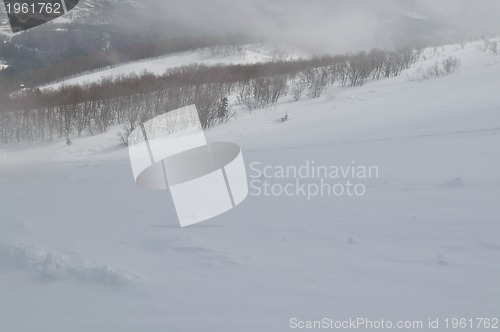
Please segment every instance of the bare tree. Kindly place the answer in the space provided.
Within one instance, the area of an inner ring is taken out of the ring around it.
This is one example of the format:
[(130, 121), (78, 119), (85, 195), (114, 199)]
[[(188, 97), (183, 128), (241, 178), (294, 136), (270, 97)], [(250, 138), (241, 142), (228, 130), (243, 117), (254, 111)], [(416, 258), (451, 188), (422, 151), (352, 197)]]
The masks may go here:
[(301, 73), (294, 78), (291, 84), (290, 91), (294, 102), (295, 101), (299, 101), (307, 87), (307, 80), (306, 76), (302, 73)]

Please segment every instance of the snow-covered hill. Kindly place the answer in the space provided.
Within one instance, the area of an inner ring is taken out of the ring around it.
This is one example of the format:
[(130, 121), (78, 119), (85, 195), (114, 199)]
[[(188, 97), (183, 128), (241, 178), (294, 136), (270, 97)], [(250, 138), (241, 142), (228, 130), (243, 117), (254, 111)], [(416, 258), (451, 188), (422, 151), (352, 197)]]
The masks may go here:
[[(265, 180), (257, 171), (266, 168), (268, 174), (279, 167), (298, 167), (311, 163), (328, 166), (371, 165), (379, 169), (378, 177), (362, 180), (367, 194), (357, 197), (262, 195), (253, 194), (237, 209), (193, 227), (179, 229), (169, 192), (142, 191), (134, 183), (126, 149), (120, 146), (116, 128), (105, 135), (76, 139), (70, 147), (63, 142), (0, 146), (0, 316), (0, 331), (78, 332), (97, 331), (290, 331), (290, 319), (307, 320), (365, 318), (376, 321), (422, 321), (425, 328), (408, 330), (429, 331), (427, 319), (463, 318), (498, 318), (500, 290), (499, 242), (500, 146), (500, 56), (479, 51), (475, 42), (464, 46), (453, 45), (424, 52), (426, 57), (399, 77), (371, 82), (360, 88), (330, 89), (322, 98), (294, 103), (285, 97), (276, 108), (250, 112), (237, 108), (238, 117), (205, 133), (209, 140), (233, 141), (242, 147), (250, 179)], [(449, 56), (461, 58), (461, 69), (451, 75), (419, 81), (421, 71)], [(270, 178), (269, 183), (277, 187), (301, 180), (306, 184), (318, 183), (318, 179)], [(290, 121), (279, 121), (287, 113)]]
[(256, 45), (247, 45), (239, 47), (235, 47), (235, 52), (231, 52), (218, 54), (211, 48), (206, 48), (163, 56), (158, 58), (142, 60), (94, 71), (94, 72), (63, 80), (59, 82), (46, 85), (43, 88), (52, 88), (56, 89), (64, 85), (78, 85), (97, 82), (105, 78), (113, 78), (135, 74), (139, 74), (146, 71), (159, 75), (163, 74), (169, 69), (194, 64), (212, 65), (221, 64), (231, 65), (240, 64), (248, 64), (268, 62), (275, 60), (281, 57), (288, 59), (296, 59), (302, 57), (307, 57), (306, 53), (295, 50), (289, 52), (280, 51), (273, 47), (255, 44)]

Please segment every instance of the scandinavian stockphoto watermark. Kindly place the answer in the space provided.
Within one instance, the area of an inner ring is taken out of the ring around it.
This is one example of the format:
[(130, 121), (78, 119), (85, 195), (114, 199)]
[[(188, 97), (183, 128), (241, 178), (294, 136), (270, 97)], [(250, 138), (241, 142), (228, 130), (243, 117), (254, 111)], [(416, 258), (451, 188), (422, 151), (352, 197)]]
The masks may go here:
[(378, 179), (380, 175), (379, 167), (375, 165), (364, 165), (358, 164), (354, 161), (348, 164), (338, 165), (329, 165), (321, 164), (313, 160), (308, 160), (300, 165), (266, 165), (260, 162), (254, 162), (250, 164), (249, 184), (251, 196), (259, 196), (274, 197), (278, 196), (297, 197), (304, 197), (310, 200), (316, 197), (324, 196), (333, 197), (359, 197), (364, 196), (367, 192), (367, 182)]
[[(325, 317), (318, 320), (302, 320), (295, 317), (289, 319), (289, 325), (290, 329), (322, 330), (388, 330), (392, 329), (397, 330), (417, 330), (422, 329), (426, 326), (424, 320), (398, 320), (396, 321), (384, 319), (370, 319), (365, 317), (361, 317), (344, 319), (340, 319)], [(430, 318), (428, 321), (428, 326), (433, 327), (431, 320)]]
[(195, 104), (178, 109), (170, 111), (143, 123), (132, 131), (128, 140), (130, 160), (135, 180), (138, 185), (147, 189), (170, 190), (181, 227), (198, 223), (219, 215), (234, 208), (246, 198), (248, 193), (248, 187), (246, 169), (241, 150), (238, 145), (228, 142), (207, 142)]
[(289, 318), (289, 328), (293, 330), (378, 330), (385, 331), (389, 330), (398, 331), (408, 330), (412, 331), (419, 330), (460, 330), (464, 331), (485, 330), (499, 330), (499, 320), (497, 317), (431, 317), (421, 320), (394, 320), (381, 318), (377, 319), (372, 319), (365, 317), (353, 317), (345, 319), (341, 319), (326, 317), (315, 320), (304, 320), (296, 317)]

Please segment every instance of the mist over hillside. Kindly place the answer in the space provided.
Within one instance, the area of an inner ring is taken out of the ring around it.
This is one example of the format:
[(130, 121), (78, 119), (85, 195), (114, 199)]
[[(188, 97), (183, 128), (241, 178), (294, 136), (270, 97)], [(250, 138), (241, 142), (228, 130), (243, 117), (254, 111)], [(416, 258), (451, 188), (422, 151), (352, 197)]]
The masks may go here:
[[(118, 27), (130, 33), (142, 32), (156, 34), (172, 38), (194, 36), (205, 36), (242, 34), (285, 42), (317, 52), (330, 53), (364, 50), (374, 47), (385, 47), (390, 48), (411, 44), (425, 45), (451, 42), (500, 32), (500, 2), (493, 0), (484, 0), (480, 2), (469, 0), (442, 0), (438, 1), (426, 0), (360, 0), (355, 2), (338, 0), (245, 0), (241, 1), (219, 0), (208, 1), (196, 0), (147, 0), (143, 1), (129, 0), (125, 1), (109, 0), (82, 0), (72, 12), (57, 20), (51, 25), (64, 24), (107, 24)], [(8, 31), (5, 10), (2, 5), (2, 31)]]
[(498, 16), (500, 12), (500, 2), (493, 0), (480, 1), (462, 0), (457, 1), (449, 0), (440, 1), (422, 0), (403, 1), (399, 0), (364, 0), (358, 1), (322, 0), (303, 1), (295, 0), (254, 0), (236, 1), (220, 0), (210, 1), (190, 0), (184, 1), (164, 0), (149, 0), (143, 4), (151, 9), (151, 18), (159, 23), (159, 29), (175, 26), (182, 27), (182, 33), (221, 33), (234, 32), (264, 36), (275, 40), (284, 41), (318, 52), (338, 52), (355, 51), (377, 47), (395, 47), (411, 44), (430, 44), (456, 41), (465, 38), (477, 37), (482, 34), (494, 34), (500, 31)]

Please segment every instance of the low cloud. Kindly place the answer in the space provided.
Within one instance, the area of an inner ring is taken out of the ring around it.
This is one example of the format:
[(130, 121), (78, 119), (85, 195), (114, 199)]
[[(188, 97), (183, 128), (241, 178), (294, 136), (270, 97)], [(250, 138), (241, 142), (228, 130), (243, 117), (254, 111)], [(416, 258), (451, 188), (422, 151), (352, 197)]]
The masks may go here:
[(160, 22), (158, 29), (168, 33), (203, 35), (224, 34), (244, 34), (283, 42), (318, 52), (345, 52), (378, 47), (392, 48), (406, 44), (432, 44), (500, 33), (500, 0), (364, 0), (352, 1), (330, 0), (210, 0), (186, 0), (182, 1), (168, 0), (147, 0), (152, 10), (150, 19)]

